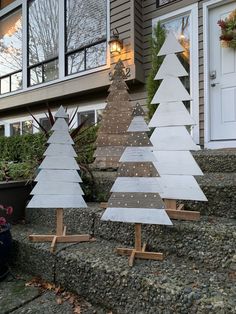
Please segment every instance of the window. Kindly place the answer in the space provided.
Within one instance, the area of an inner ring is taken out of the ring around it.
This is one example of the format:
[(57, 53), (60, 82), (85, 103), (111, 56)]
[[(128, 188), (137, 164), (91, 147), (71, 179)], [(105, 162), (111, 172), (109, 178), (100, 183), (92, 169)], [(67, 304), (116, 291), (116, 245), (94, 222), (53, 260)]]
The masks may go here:
[(29, 2), (28, 13), (28, 18), (29, 22), (28, 27), (28, 66), (29, 84), (30, 86), (54, 80), (58, 78), (58, 46), (59, 40), (58, 36), (59, 32), (59, 6), (57, 0), (32, 0)]
[(40, 118), (40, 123), (46, 131), (50, 131), (51, 127), (52, 127), (50, 122), (48, 118)]
[(21, 133), (21, 129), (20, 122), (14, 122), (16, 123), (11, 123), (10, 126), (10, 134), (11, 136), (20, 135)]
[(26, 134), (32, 134), (33, 132), (33, 121), (31, 120), (28, 120), (20, 122), (15, 122), (10, 124), (10, 136)]
[(23, 121), (22, 124), (22, 134), (32, 134), (33, 132), (33, 121), (31, 120), (26, 120), (28, 121)]
[(22, 87), (22, 12), (20, 8), (0, 20), (0, 94), (3, 94), (23, 88)]
[(2, 9), (15, 1), (16, 0), (1, 0), (0, 3), (0, 9)]
[(106, 64), (106, 46), (107, 48), (106, 39), (107, 36), (106, 31), (107, 26), (106, 23), (106, 15), (107, 7), (106, 9), (107, 0), (96, 0), (98, 1), (90, 0), (85, 1), (83, 0), (67, 0), (66, 3), (66, 74), (72, 74), (101, 66)]
[(0, 136), (4, 136), (5, 134), (5, 126), (4, 125), (0, 125)]
[(78, 113), (78, 125), (80, 125), (80, 124), (85, 122), (84, 126), (86, 126), (93, 125), (95, 122), (95, 111), (93, 110), (89, 110), (91, 111), (86, 111)]

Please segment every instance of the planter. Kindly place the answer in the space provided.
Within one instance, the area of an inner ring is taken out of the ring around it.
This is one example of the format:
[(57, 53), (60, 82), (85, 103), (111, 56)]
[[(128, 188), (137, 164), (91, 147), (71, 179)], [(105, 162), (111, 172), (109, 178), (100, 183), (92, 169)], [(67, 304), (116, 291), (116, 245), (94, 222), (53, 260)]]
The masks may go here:
[(7, 263), (9, 256), (12, 244), (12, 239), (9, 226), (7, 226), (4, 230), (0, 231), (0, 280), (4, 279), (8, 273), (8, 268)]
[(12, 215), (9, 217), (7, 217), (7, 221), (11, 223), (16, 223), (20, 221), (25, 219), (25, 210), (27, 203), (30, 198), (30, 193), (33, 187), (32, 183), (27, 183), (27, 181), (14, 181), (10, 182), (0, 182), (0, 198), (1, 204), (5, 205), (6, 206), (12, 206), (14, 210)]

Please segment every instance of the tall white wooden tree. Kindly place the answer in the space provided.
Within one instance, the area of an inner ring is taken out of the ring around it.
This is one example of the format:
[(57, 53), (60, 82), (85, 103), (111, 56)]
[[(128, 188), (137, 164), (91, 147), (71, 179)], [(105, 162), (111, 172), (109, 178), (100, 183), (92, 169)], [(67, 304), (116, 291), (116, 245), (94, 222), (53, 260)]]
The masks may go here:
[(66, 228), (63, 224), (63, 209), (72, 208), (86, 208), (87, 206), (83, 198), (84, 193), (79, 185), (82, 181), (78, 171), (80, 169), (75, 159), (77, 155), (72, 145), (74, 144), (69, 132), (68, 121), (68, 115), (62, 106), (61, 106), (55, 115), (56, 121), (52, 128), (53, 132), (47, 142), (49, 145), (44, 154), (45, 157), (39, 167), (39, 172), (35, 180), (37, 182), (31, 193), (33, 196), (27, 207), (30, 208), (43, 208), (46, 210), (52, 208), (56, 209), (57, 220), (56, 223), (56, 235), (31, 235), (30, 240), (37, 242), (52, 242), (51, 250), (54, 250), (56, 242), (80, 242), (89, 241), (91, 237), (87, 234), (83, 235), (66, 235)]
[[(195, 123), (182, 101), (191, 101), (191, 97), (178, 77), (189, 76), (176, 54), (185, 51), (175, 37), (170, 31), (158, 55), (161, 56), (166, 56), (154, 80), (162, 80), (159, 88), (155, 94), (151, 104), (159, 104), (148, 126), (156, 128), (155, 129), (150, 139), (154, 147), (154, 153), (157, 160), (155, 165), (161, 177), (161, 183), (163, 190), (161, 195), (165, 200), (166, 205), (168, 209), (176, 210), (176, 200), (189, 200), (206, 201), (207, 199), (193, 176), (204, 175), (189, 151), (197, 150), (201, 149), (194, 142), (190, 134), (185, 126), (192, 127)], [(197, 220), (200, 216), (199, 212), (181, 211), (182, 204), (179, 211), (172, 213), (172, 218), (179, 218), (189, 220)]]
[(152, 145), (146, 133), (149, 129), (144, 119), (144, 113), (140, 105), (136, 105), (132, 115), (133, 117), (128, 130), (130, 134), (127, 145), (120, 159), (120, 166), (118, 170), (118, 176), (111, 190), (112, 194), (108, 202), (108, 206), (102, 217), (102, 220), (129, 223), (135, 223), (135, 249), (121, 248), (117, 248), (117, 253), (130, 256), (128, 265), (132, 266), (135, 257), (144, 259), (163, 260), (163, 254), (159, 253), (145, 252), (145, 243), (142, 247), (141, 240), (141, 224), (148, 224), (171, 225), (172, 224), (165, 210), (165, 206), (159, 194), (160, 190), (159, 180), (159, 175), (153, 163), (156, 159), (152, 151)]

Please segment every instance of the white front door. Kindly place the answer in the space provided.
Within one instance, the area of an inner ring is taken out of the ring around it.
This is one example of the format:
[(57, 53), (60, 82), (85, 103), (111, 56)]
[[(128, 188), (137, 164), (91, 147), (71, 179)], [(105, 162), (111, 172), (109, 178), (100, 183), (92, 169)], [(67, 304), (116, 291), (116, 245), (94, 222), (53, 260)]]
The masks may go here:
[(236, 9), (236, 2), (226, 4), (210, 10), (209, 19), (209, 34), (210, 38), (209, 55), (209, 86), (210, 94), (209, 92), (210, 102), (210, 139), (213, 141), (221, 140), (225, 141), (236, 140), (236, 49), (221, 47), (219, 38), (220, 36), (220, 28), (217, 24), (217, 21), (221, 19), (225, 19), (232, 11)]

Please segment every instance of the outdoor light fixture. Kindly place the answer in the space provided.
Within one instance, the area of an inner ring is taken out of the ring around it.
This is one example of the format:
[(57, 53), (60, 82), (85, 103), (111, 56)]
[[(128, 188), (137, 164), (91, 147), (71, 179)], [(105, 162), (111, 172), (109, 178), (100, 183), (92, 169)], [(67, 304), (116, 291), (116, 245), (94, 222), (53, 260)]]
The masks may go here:
[(113, 34), (110, 39), (109, 44), (110, 48), (110, 52), (111, 54), (118, 53), (120, 54), (123, 47), (123, 41), (119, 38), (119, 34), (117, 29), (116, 27), (113, 31)]

